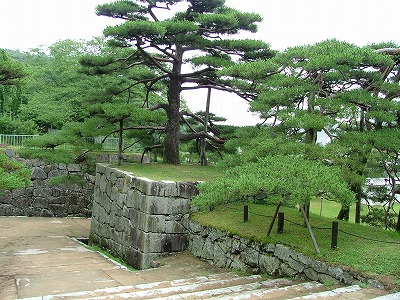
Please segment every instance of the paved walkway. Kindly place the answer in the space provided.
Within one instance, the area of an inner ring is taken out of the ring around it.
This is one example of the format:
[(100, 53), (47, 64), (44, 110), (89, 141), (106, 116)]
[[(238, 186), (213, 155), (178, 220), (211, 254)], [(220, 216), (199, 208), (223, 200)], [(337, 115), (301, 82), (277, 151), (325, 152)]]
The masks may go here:
[(400, 299), (400, 292), (381, 298), (377, 298), (388, 293), (386, 291), (370, 288), (362, 288), (358, 285), (346, 287), (340, 286), (326, 286), (317, 282), (302, 282), (285, 279), (267, 279), (258, 275), (242, 276), (232, 272), (214, 267), (186, 253), (169, 256), (160, 260), (161, 267), (155, 269), (132, 272), (97, 253), (89, 250), (75, 239), (89, 236), (90, 220), (67, 218), (60, 219), (54, 218), (0, 217), (0, 300), (23, 299), (27, 300), (84, 299), (173, 299), (207, 299), (211, 298), (226, 299), (288, 299), (297, 300), (304, 299), (345, 300), (364, 299), (395, 300)]
[(97, 252), (90, 251), (81, 245), (75, 238), (89, 236), (90, 220), (70, 218), (26, 218), (0, 217), (0, 299), (3, 300), (33, 297), (44, 295), (59, 294), (145, 283), (166, 280), (188, 278), (224, 272), (222, 270), (215, 268), (188, 255), (171, 256), (163, 260), (163, 266), (159, 268), (137, 272), (131, 272), (105, 258)]

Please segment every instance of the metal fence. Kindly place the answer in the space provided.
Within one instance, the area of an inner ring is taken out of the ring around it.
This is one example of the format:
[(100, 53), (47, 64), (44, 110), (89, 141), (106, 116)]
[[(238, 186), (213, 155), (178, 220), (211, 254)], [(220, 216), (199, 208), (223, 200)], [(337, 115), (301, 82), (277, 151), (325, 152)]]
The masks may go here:
[[(19, 147), (23, 146), (25, 141), (39, 137), (41, 135), (16, 135), (4, 134), (0, 134), (0, 145), (7, 145), (15, 147)], [(118, 150), (118, 138), (110, 137), (109, 137), (103, 142), (102, 147), (103, 150), (116, 151)], [(100, 137), (86, 138), (88, 142), (97, 144), (101, 144), (104, 138), (105, 137), (98, 136)], [(68, 149), (73, 147), (68, 147), (68, 145), (63, 145), (59, 148), (64, 149)]]
[(14, 146), (19, 147), (17, 146), (22, 146), (24, 141), (32, 139), (39, 137), (39, 135), (10, 135), (0, 134), (0, 144)]

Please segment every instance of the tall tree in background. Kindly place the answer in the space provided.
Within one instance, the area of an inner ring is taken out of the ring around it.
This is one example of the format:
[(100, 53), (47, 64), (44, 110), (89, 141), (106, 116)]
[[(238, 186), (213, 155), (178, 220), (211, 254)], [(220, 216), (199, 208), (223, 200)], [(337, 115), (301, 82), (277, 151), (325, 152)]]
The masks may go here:
[[(3, 152), (0, 152), (0, 193), (5, 190), (18, 188), (29, 185), (31, 170), (27, 169), (22, 163), (10, 160)], [(20, 85), (20, 80), (27, 75), (25, 68), (21, 63), (11, 59), (5, 50), (0, 49), (0, 96), (2, 112), (3, 114), (5, 96), (4, 93), (5, 87), (16, 86)]]
[[(132, 49), (130, 55), (125, 59), (127, 68), (135, 66), (139, 63), (147, 64), (156, 71), (156, 75), (138, 82), (134, 80), (133, 85), (142, 84), (149, 90), (156, 84), (160, 82), (165, 82), (167, 89), (167, 102), (156, 105), (151, 109), (161, 109), (165, 110), (168, 120), (165, 131), (166, 135), (164, 143), (164, 162), (172, 164), (180, 164), (179, 145), (181, 140), (188, 140), (202, 137), (213, 138), (208, 133), (203, 131), (184, 135), (180, 132), (181, 110), (181, 91), (210, 87), (231, 92), (235, 92), (242, 95), (241, 91), (230, 87), (216, 76), (216, 71), (225, 66), (233, 65), (237, 61), (253, 60), (272, 56), (267, 44), (262, 41), (230, 39), (224, 37), (244, 31), (256, 32), (257, 28), (256, 23), (261, 21), (259, 14), (245, 13), (224, 6), (224, 0), (212, 0), (208, 1), (196, 0), (128, 1), (124, 0), (107, 4), (97, 6), (97, 14), (125, 20), (121, 25), (106, 28), (104, 34), (112, 39), (112, 43), (116, 46)], [(185, 3), (183, 11), (172, 14), (170, 8), (178, 4), (182, 7)], [(169, 18), (163, 20), (158, 14), (169, 13)], [(185, 64), (198, 68), (192, 71), (189, 67), (185, 69)], [(131, 63), (133, 56), (137, 58), (135, 63)]]
[[(354, 136), (352, 142), (364, 140), (357, 145), (346, 142), (350, 139), (343, 137), (347, 133), (361, 133), (367, 130), (378, 130), (384, 126), (390, 126), (399, 108), (398, 102), (394, 101), (398, 95), (398, 83), (389, 82), (396, 77), (396, 72), (392, 71), (395, 64), (392, 58), (375, 51), (376, 47), (358, 47), (348, 43), (335, 40), (327, 40), (314, 45), (290, 48), (268, 61), (252, 63), (248, 63), (244, 66), (238, 65), (224, 69), (220, 74), (231, 78), (243, 85), (253, 89), (254, 99), (251, 103), (252, 110), (259, 112), (268, 122), (274, 132), (281, 133), (303, 143), (316, 144), (318, 133), (324, 132), (330, 139), (341, 143), (340, 148), (336, 148), (334, 156), (325, 155), (321, 157), (342, 166), (349, 184), (360, 203), (362, 196), (362, 185), (367, 174), (366, 164), (373, 145), (365, 145), (371, 141), (359, 135)], [(306, 155), (313, 159), (314, 152), (308, 146)], [(349, 206), (342, 209), (348, 210)], [(260, 74), (257, 70), (263, 70)], [(343, 211), (340, 216), (345, 215)]]
[(26, 68), (23, 63), (17, 61), (11, 58), (8, 53), (4, 50), (0, 48), (0, 116), (4, 116), (6, 112), (10, 114), (11, 118), (13, 118), (17, 112), (21, 103), (21, 80), (27, 76), (27, 72)]
[(18, 85), (21, 79), (27, 75), (25, 68), (23, 64), (10, 58), (10, 57), (4, 49), (0, 49), (0, 85)]
[(47, 49), (33, 49), (27, 54), (26, 63), (31, 71), (31, 76), (26, 80), (26, 84), (23, 90), (23, 96), (28, 99), (28, 103), (21, 106), (20, 118), (23, 120), (34, 120), (42, 133), (46, 133), (50, 129), (61, 129), (63, 125), (69, 122), (81, 121), (86, 117), (86, 113), (83, 108), (83, 104), (86, 100), (88, 94), (103, 88), (106, 81), (102, 78), (94, 78), (86, 75), (79, 72), (80, 68), (79, 59), (82, 55), (96, 51), (103, 45), (103, 41), (97, 40), (86, 42), (67, 40), (63, 40), (52, 45)]

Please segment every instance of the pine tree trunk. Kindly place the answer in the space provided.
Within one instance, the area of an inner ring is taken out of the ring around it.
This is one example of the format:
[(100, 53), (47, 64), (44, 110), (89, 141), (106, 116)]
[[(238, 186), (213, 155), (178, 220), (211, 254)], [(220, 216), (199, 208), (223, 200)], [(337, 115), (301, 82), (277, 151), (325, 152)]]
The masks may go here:
[(166, 110), (167, 114), (168, 120), (166, 128), (166, 138), (164, 144), (164, 163), (171, 164), (180, 164), (180, 155), (179, 151), (180, 139), (180, 96), (182, 88), (181, 73), (182, 61), (183, 53), (181, 47), (177, 46), (176, 53), (175, 55), (177, 59), (173, 66), (172, 74), (174, 74), (170, 76), (170, 81), (168, 91), (168, 106)]
[(360, 223), (361, 221), (361, 205), (362, 193), (362, 189), (360, 185), (358, 185), (355, 189), (357, 203), (356, 201), (355, 221), (355, 223)]
[(167, 112), (168, 120), (166, 128), (166, 138), (164, 144), (164, 163), (169, 164), (180, 164), (179, 146), (180, 142), (180, 130), (179, 126), (180, 122), (179, 102), (178, 100), (178, 104), (170, 104)]
[(122, 157), (123, 149), (123, 124), (124, 124), (123, 120), (120, 120), (119, 125), (119, 132), (118, 149), (118, 165), (122, 165), (122, 161), (123, 161)]
[(338, 220), (342, 220), (349, 221), (349, 216), (350, 208), (348, 207), (346, 208), (342, 207), (337, 217)]

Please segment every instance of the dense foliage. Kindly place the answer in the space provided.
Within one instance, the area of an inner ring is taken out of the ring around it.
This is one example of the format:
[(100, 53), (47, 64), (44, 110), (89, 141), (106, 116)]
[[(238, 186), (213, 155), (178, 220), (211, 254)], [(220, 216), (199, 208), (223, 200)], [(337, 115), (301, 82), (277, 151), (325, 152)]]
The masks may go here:
[(200, 194), (194, 198), (193, 203), (196, 207), (211, 209), (218, 205), (231, 202), (244, 201), (255, 201), (260, 194), (270, 204), (276, 204), (282, 201), (287, 206), (294, 206), (298, 204), (303, 204), (314, 196), (323, 196), (338, 199), (347, 206), (353, 201), (354, 197), (344, 181), (340, 181), (341, 175), (340, 169), (326, 166), (314, 161), (305, 160), (298, 156), (276, 155), (263, 157), (252, 163), (247, 163), (237, 167), (228, 170), (224, 177), (199, 186)]
[[(361, 221), (359, 212), (361, 200), (365, 197), (363, 187), (368, 176), (375, 176), (384, 170), (391, 186), (391, 201), (387, 208), (392, 208), (397, 201), (395, 187), (399, 180), (397, 175), (399, 146), (397, 135), (400, 119), (398, 118), (400, 89), (399, 52), (394, 44), (383, 44), (360, 47), (335, 40), (330, 40), (307, 46), (290, 48), (268, 60), (244, 63), (226, 68), (218, 73), (246, 92), (251, 103), (252, 110), (260, 113), (265, 120), (264, 133), (258, 129), (240, 133), (242, 138), (237, 144), (241, 145), (241, 155), (235, 158), (235, 163), (242, 161), (259, 161), (260, 157), (269, 156), (271, 151), (278, 151), (286, 155), (296, 153), (302, 155), (305, 160), (316, 160), (326, 166), (338, 166), (342, 171), (342, 177), (356, 196), (357, 204), (356, 222)], [(349, 202), (343, 201), (343, 208), (337, 217), (344, 218), (348, 217)], [(255, 136), (259, 137), (248, 148), (249, 139)], [(317, 146), (317, 142), (325, 144), (323, 148)], [(263, 133), (266, 140), (260, 138)]]

